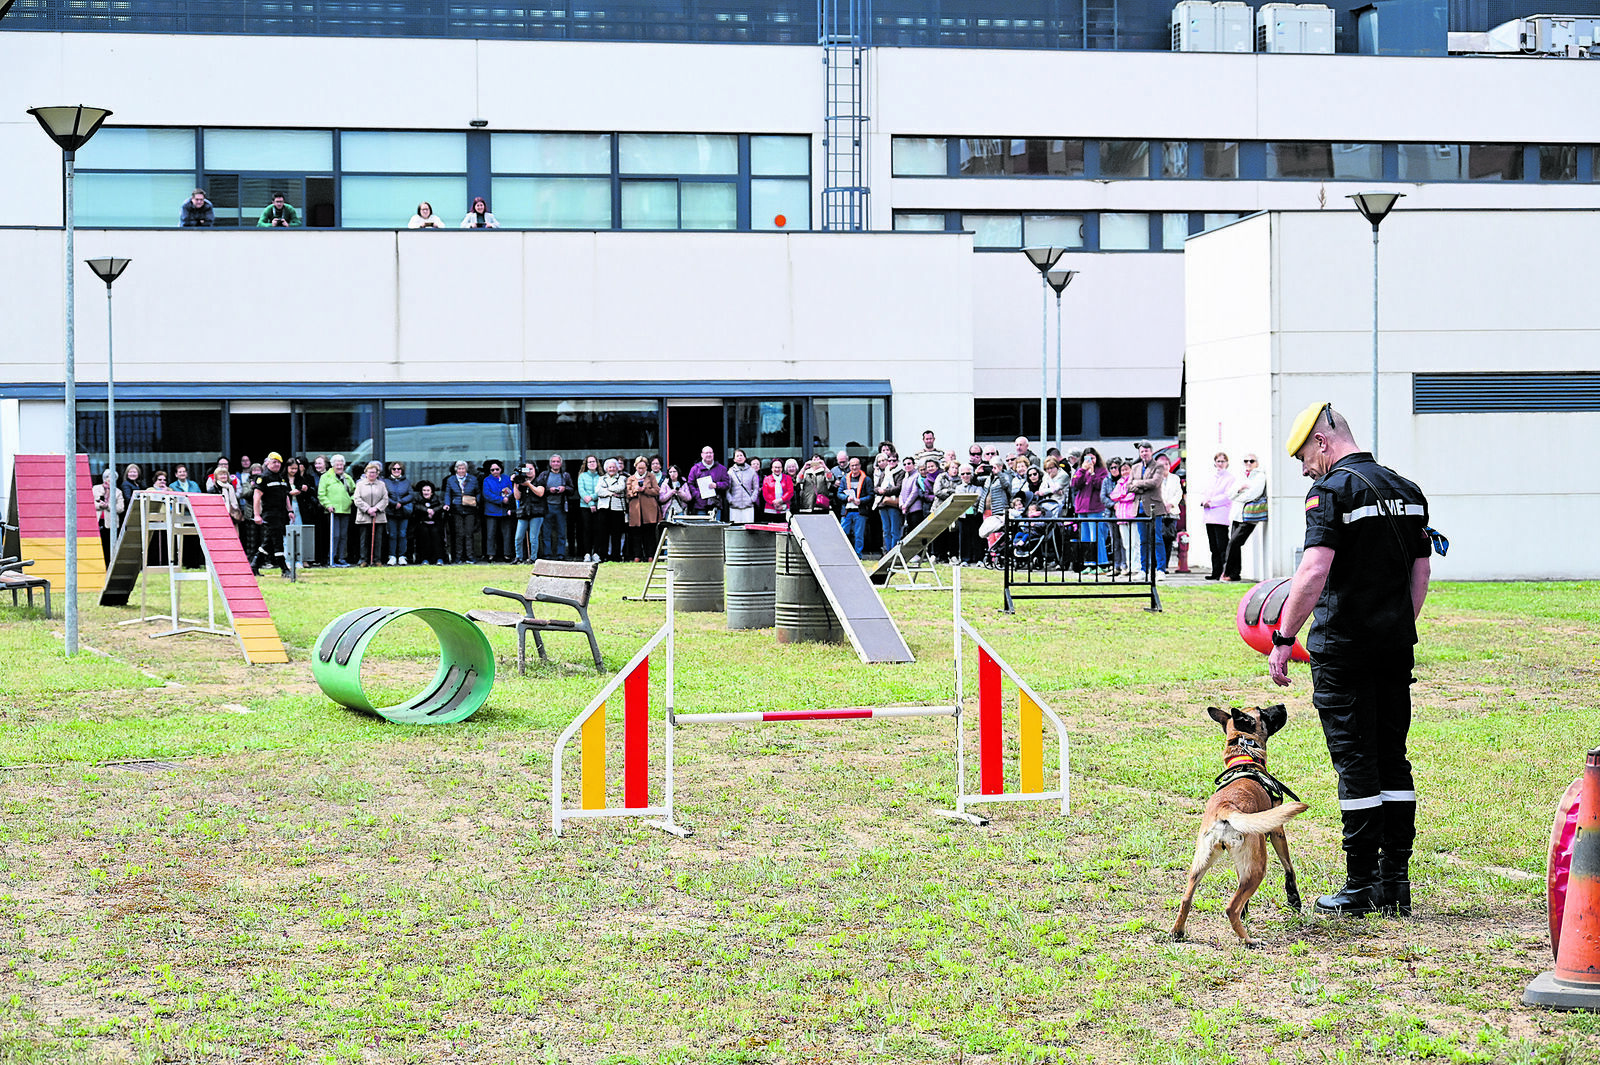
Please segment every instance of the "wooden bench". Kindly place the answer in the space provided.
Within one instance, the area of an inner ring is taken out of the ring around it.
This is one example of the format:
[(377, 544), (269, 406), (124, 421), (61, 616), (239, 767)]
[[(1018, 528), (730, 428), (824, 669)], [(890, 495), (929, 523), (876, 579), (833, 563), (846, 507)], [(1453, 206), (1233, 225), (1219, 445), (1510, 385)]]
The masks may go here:
[[(541, 636), (541, 632), (581, 632), (587, 636), (596, 670), (604, 672), (603, 660), (587, 609), (595, 577), (600, 565), (596, 563), (537, 560), (524, 593), (488, 587), (482, 588), (483, 594), (513, 599), (522, 604), (522, 611), (473, 609), (466, 616), (481, 624), (515, 628), (517, 636), (519, 673), (525, 673), (527, 635), (531, 632), (542, 663), (549, 661)], [(573, 609), (577, 615), (577, 620), (538, 617), (534, 605), (540, 603), (558, 604)]]
[(52, 618), (51, 585), (47, 578), (29, 576), (22, 572), (22, 567), (33, 565), (33, 560), (8, 559), (0, 563), (0, 590), (9, 590), (12, 596), (13, 606), (17, 606), (19, 592), (27, 591), (27, 604), (30, 609), (34, 606), (34, 588), (43, 588), (45, 617)]

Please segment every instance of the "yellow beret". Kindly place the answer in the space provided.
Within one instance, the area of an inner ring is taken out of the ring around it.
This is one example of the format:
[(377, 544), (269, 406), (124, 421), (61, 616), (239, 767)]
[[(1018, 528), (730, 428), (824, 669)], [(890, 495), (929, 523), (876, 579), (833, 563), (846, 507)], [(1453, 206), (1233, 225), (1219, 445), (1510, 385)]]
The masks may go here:
[(1287, 438), (1287, 452), (1292, 457), (1304, 446), (1322, 412), (1329, 404), (1325, 401), (1316, 401), (1304, 408), (1296, 418), (1292, 425)]

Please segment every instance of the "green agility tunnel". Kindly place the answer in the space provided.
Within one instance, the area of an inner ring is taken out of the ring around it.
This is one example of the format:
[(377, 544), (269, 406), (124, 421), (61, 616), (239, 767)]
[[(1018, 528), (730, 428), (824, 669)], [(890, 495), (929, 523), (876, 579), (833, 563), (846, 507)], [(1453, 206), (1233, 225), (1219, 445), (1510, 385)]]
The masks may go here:
[[(351, 611), (333, 620), (318, 637), (312, 661), (313, 674), (325, 695), (346, 707), (372, 712), (398, 724), (451, 724), (467, 719), (484, 704), (494, 683), (495, 664), (492, 649), (484, 633), (464, 615), (442, 608), (415, 607), (375, 607)], [(411, 615), (426, 623), (439, 639), (441, 662), (437, 674), (424, 690), (401, 704), (377, 708), (363, 689), (360, 674), (362, 658), (373, 637), (389, 622)]]

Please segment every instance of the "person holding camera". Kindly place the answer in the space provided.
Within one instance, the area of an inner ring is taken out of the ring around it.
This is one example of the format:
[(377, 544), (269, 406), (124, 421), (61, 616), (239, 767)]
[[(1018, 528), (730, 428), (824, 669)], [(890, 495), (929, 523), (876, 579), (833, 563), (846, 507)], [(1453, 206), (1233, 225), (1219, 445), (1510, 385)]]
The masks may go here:
[(540, 536), (547, 509), (544, 488), (536, 484), (536, 464), (530, 459), (524, 463), (523, 468), (512, 475), (513, 496), (515, 504), (516, 524), (513, 539), (514, 562), (518, 564), (531, 564), (537, 560)]
[(274, 192), (271, 205), (263, 209), (257, 221), (258, 228), (278, 228), (297, 227), (301, 225), (301, 217), (298, 210), (285, 202), (285, 195), (281, 192)]

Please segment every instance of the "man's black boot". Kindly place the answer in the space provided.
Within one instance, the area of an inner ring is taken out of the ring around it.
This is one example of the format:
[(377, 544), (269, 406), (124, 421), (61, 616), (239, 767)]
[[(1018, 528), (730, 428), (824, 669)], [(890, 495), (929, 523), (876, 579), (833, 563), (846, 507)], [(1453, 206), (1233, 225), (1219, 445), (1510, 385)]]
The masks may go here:
[(1416, 805), (1414, 801), (1384, 802), (1384, 839), (1382, 851), (1379, 858), (1380, 908), (1385, 915), (1407, 917), (1411, 915), (1409, 864), (1415, 832), (1415, 813)]
[(1343, 811), (1344, 847), (1346, 852), (1347, 876), (1345, 884), (1333, 894), (1319, 897), (1314, 905), (1318, 914), (1356, 916), (1379, 912), (1381, 901), (1378, 861), (1384, 822), (1384, 811), (1380, 805), (1364, 809)]

